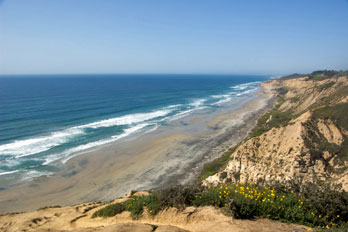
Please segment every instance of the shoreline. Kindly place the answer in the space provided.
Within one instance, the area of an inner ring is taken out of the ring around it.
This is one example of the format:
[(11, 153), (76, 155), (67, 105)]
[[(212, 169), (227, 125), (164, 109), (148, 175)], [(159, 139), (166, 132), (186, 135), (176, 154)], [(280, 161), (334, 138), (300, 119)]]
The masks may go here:
[[(186, 184), (192, 182), (198, 174), (204, 164), (217, 158), (230, 147), (235, 145), (244, 139), (255, 125), (258, 118), (273, 107), (274, 95), (267, 89), (261, 86), (262, 90), (257, 93), (257, 97), (243, 104), (240, 108), (218, 115), (206, 122), (200, 117), (196, 116), (190, 119), (191, 133), (187, 133), (182, 127), (161, 129), (129, 141), (109, 145), (95, 151), (86, 152), (71, 159), (66, 164), (66, 168), (52, 176), (40, 177), (22, 185), (0, 191), (0, 213), (34, 210), (41, 207), (52, 205), (59, 205), (64, 206), (89, 201), (108, 201), (124, 195), (131, 190), (140, 190), (158, 188), (165, 186), (179, 184)], [(199, 131), (201, 126), (206, 126), (207, 130), (203, 132)]]

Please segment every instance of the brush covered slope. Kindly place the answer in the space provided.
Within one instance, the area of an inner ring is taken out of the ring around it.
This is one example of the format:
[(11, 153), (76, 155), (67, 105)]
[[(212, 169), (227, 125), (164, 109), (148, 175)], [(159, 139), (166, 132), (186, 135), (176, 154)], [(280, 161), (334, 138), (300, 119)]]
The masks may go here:
[[(9, 232), (27, 231), (40, 232), (46, 231), (55, 232), (73, 231), (84, 232), (148, 232), (184, 232), (193, 231), (208, 232), (216, 230), (223, 232), (233, 231), (240, 232), (259, 232), (257, 231), (270, 232), (277, 231), (282, 232), (299, 231), (303, 232), (307, 231), (307, 227), (293, 224), (288, 224), (272, 221), (267, 219), (245, 220), (231, 220), (231, 216), (224, 215), (220, 209), (212, 204), (199, 204), (202, 206), (188, 206), (183, 200), (187, 194), (182, 195), (183, 191), (178, 191), (182, 194), (177, 194), (175, 198), (168, 195), (163, 195), (164, 199), (169, 200), (176, 204), (171, 207), (159, 208), (154, 199), (155, 195), (144, 192), (140, 192), (132, 193), (127, 196), (108, 203), (94, 202), (85, 203), (66, 207), (48, 207), (31, 212), (12, 214), (7, 214), (0, 217), (0, 231)], [(187, 188), (178, 187), (171, 190), (179, 190), (187, 190)], [(167, 193), (172, 189), (168, 189), (163, 192)]]
[(261, 84), (266, 88), (271, 88), (278, 96), (278, 102), (275, 108), (259, 119), (257, 127), (252, 131), (249, 137), (236, 148), (230, 156), (230, 159), (225, 167), (217, 173), (207, 178), (203, 181), (205, 185), (215, 185), (233, 182), (264, 184), (284, 183), (295, 180), (301, 183), (322, 181), (341, 185), (344, 190), (348, 190), (348, 81), (347, 72), (323, 71), (318, 71), (308, 75), (273, 79)]

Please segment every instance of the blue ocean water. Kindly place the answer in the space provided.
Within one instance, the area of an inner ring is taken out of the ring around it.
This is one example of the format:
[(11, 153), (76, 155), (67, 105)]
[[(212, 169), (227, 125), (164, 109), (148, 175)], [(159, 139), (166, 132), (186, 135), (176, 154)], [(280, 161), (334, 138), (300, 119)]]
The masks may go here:
[(9, 180), (16, 178), (22, 180), (42, 175), (48, 175), (57, 171), (57, 165), (63, 163), (78, 152), (132, 136), (154, 130), (159, 126), (203, 109), (209, 109), (214, 110), (231, 101), (238, 102), (240, 98), (253, 94), (257, 90), (259, 82), (269, 78), (265, 76), (215, 75), (76, 75), (42, 76), (0, 76), (0, 178)]

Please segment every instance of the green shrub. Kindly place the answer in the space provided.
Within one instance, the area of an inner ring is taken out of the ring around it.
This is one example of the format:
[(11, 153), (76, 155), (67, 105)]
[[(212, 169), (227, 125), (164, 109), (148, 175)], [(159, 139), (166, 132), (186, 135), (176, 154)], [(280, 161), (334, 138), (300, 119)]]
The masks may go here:
[(238, 218), (245, 219), (249, 219), (253, 218), (258, 215), (259, 215), (259, 202), (247, 197), (245, 197), (241, 195), (235, 195), (233, 199), (235, 200), (236, 208), (236, 217)]
[(235, 146), (229, 149), (220, 157), (212, 161), (207, 163), (204, 165), (200, 174), (199, 181), (200, 181), (207, 178), (208, 177), (215, 174), (225, 167), (230, 159), (231, 154), (233, 153), (238, 146), (238, 145)]
[[(95, 212), (91, 217), (111, 217), (126, 210), (131, 213), (132, 218), (136, 219), (140, 217), (146, 209), (149, 214), (153, 216), (163, 209), (170, 207), (175, 207), (179, 209), (183, 209), (188, 206), (214, 206), (220, 209), (226, 215), (233, 215), (238, 218), (245, 219), (251, 219), (256, 217), (267, 218), (284, 222), (301, 224), (317, 228), (343, 228), (347, 229), (348, 213), (348, 193), (339, 191), (339, 186), (333, 186), (329, 188), (322, 183), (309, 183), (304, 185), (299, 182), (290, 182), (285, 185), (276, 184), (271, 187), (248, 184), (226, 184), (215, 187), (205, 188), (198, 186), (177, 186), (151, 192), (149, 196), (134, 196), (122, 203), (112, 204), (101, 209)], [(230, 211), (230, 203), (233, 199), (233, 212)]]
[(160, 200), (156, 195), (150, 195), (144, 199), (145, 205), (150, 215), (154, 216), (155, 215), (162, 209), (163, 205)]
[(114, 206), (114, 212), (115, 216), (117, 214), (119, 214), (126, 210), (126, 208), (124, 204), (120, 203), (116, 203)]
[(99, 217), (110, 217), (115, 216), (115, 204), (110, 204), (112, 205), (109, 205), (97, 211), (92, 214), (92, 218)]
[(126, 210), (130, 212), (133, 219), (137, 219), (138, 218), (143, 214), (145, 201), (144, 201), (146, 196), (141, 196), (139, 197), (135, 196), (133, 197), (132, 197), (128, 200), (124, 202), (124, 204), (126, 208)]
[(332, 70), (321, 70), (319, 71), (315, 71), (308, 75), (308, 80), (324, 80), (332, 77), (339, 73), (339, 72)]
[(218, 191), (206, 190), (198, 194), (197, 195), (193, 201), (193, 203), (191, 203), (195, 206), (208, 206), (210, 205), (219, 207), (223, 207), (225, 204), (225, 199), (220, 196)]
[(280, 106), (285, 102), (284, 94), (287, 92), (282, 88), (281, 88), (277, 90), (279, 95), (277, 100), (277, 104), (273, 109), (269, 111), (258, 119), (256, 127), (250, 132), (249, 137), (250, 138), (258, 136), (268, 131), (273, 128), (284, 126), (285, 126), (296, 116), (288, 112), (284, 112), (279, 110)]
[[(319, 108), (313, 111), (313, 121), (317, 121), (320, 119), (330, 119), (334, 124), (343, 129), (348, 130), (348, 117), (346, 116), (348, 111), (348, 103), (342, 103), (332, 106), (327, 106)], [(316, 141), (308, 141), (308, 147), (313, 146), (313, 142), (320, 145), (316, 150), (323, 151), (328, 151), (333, 154), (337, 154), (341, 160), (348, 160), (348, 138), (344, 134), (344, 139), (343, 143), (339, 146), (335, 144), (330, 143), (324, 138), (318, 138), (314, 133), (309, 135), (312, 137), (309, 139)], [(309, 121), (306, 125), (311, 130), (315, 131), (315, 125), (311, 125)]]
[(317, 109), (313, 112), (313, 118), (318, 119), (330, 119), (337, 125), (339, 125), (345, 129), (348, 130), (348, 119), (347, 115), (348, 109), (348, 103), (342, 103), (332, 106), (328, 106)]

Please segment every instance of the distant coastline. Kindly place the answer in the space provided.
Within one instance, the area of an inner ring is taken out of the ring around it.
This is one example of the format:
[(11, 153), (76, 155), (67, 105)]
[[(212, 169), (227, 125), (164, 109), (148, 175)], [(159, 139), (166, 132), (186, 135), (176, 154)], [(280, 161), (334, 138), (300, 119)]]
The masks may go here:
[(13, 185), (19, 181), (33, 178), (44, 175), (52, 175), (67, 161), (78, 154), (117, 141), (127, 140), (152, 131), (162, 125), (166, 125), (198, 111), (213, 111), (227, 106), (231, 103), (245, 100), (251, 97), (257, 86), (257, 82), (266, 78), (261, 76), (181, 75), (125, 75), (91, 76), (74, 76), (31, 76), (24, 78), (0, 79), (2, 126), (0, 133), (0, 186)]
[[(0, 202), (2, 206), (1, 212), (9, 212), (35, 209), (44, 205), (68, 205), (91, 200), (110, 200), (123, 195), (133, 189), (147, 189), (176, 184), (188, 183), (194, 179), (204, 163), (217, 157), (229, 147), (240, 141), (252, 128), (259, 115), (271, 107), (272, 94), (260, 89), (251, 95), (251, 98), (245, 98), (240, 101), (212, 110), (203, 109), (193, 112), (145, 134), (139, 134), (124, 140), (106, 144), (90, 151), (81, 152), (82, 156), (76, 156), (68, 160), (61, 170), (51, 176), (42, 176), (22, 184), (3, 189), (0, 193)], [(235, 87), (245, 91), (245, 86)], [(26, 192), (26, 197), (23, 197), (22, 192)], [(213, 96), (219, 101), (223, 100)], [(226, 94), (220, 96), (226, 98)]]

